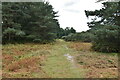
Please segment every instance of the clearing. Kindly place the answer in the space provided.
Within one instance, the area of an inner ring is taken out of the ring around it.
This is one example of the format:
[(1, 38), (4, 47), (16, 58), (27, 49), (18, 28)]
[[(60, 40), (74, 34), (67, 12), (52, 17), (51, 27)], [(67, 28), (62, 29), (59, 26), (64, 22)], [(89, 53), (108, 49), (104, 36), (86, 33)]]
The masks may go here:
[(117, 78), (118, 74), (118, 60), (117, 53), (102, 53), (96, 52), (91, 50), (91, 43), (75, 42), (66, 42), (62, 40), (56, 40), (56, 42), (55, 43), (47, 44), (34, 44), (30, 43), (22, 44), (11, 44), (3, 45), (2, 53), (3, 57), (3, 66), (2, 64), (3, 70), (3, 78)]

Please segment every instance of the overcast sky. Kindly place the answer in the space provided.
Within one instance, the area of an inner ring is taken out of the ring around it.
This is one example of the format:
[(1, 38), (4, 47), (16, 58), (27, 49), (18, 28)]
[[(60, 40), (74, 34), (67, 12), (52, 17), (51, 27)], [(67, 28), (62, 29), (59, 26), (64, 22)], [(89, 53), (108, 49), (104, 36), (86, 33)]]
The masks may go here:
[(67, 27), (74, 27), (74, 30), (75, 28), (77, 32), (85, 31), (89, 29), (87, 25), (88, 20), (85, 15), (84, 10), (92, 10), (99, 9), (103, 6), (102, 5), (101, 3), (96, 3), (95, 4), (96, 0), (46, 0), (49, 1), (52, 6), (54, 7), (54, 11), (58, 11), (58, 15), (59, 15), (58, 19), (60, 24), (60, 27), (64, 28)]

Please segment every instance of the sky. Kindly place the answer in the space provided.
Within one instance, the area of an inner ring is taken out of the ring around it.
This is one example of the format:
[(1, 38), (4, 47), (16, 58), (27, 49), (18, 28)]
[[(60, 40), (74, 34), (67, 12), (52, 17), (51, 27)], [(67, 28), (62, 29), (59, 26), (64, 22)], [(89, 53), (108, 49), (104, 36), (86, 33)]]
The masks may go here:
[(90, 28), (87, 26), (87, 22), (90, 21), (86, 16), (84, 10), (92, 10), (92, 11), (97, 9), (101, 9), (102, 5), (101, 2), (97, 3), (96, 2), (95, 4), (96, 0), (46, 0), (52, 5), (54, 9), (54, 11), (58, 11), (58, 14), (56, 14), (60, 17), (57, 18), (59, 22), (60, 26), (61, 27), (63, 28), (68, 27), (72, 27), (78, 32), (80, 32), (88, 30)]

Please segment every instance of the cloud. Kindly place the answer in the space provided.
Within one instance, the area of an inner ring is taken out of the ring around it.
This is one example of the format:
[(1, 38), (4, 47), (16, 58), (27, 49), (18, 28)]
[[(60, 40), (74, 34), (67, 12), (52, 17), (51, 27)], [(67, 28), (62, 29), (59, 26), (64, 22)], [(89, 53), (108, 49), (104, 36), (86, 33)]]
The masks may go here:
[(69, 12), (80, 13), (80, 11), (79, 10), (69, 9), (64, 9), (64, 10)]
[(77, 3), (75, 1), (73, 2), (74, 1), (66, 3), (63, 5), (65, 6), (68, 7), (66, 6), (71, 6)]
[(55, 11), (58, 11), (58, 15), (61, 15), (57, 18), (59, 21), (60, 25), (62, 28), (69, 27), (74, 27), (77, 31), (78, 32), (85, 31), (89, 29), (88, 25), (87, 27), (87, 22), (89, 21), (86, 16), (84, 10), (92, 10), (99, 9), (103, 6), (102, 5), (101, 3), (96, 3), (95, 4), (96, 0), (49, 0), (50, 4), (52, 4), (54, 8)]
[(76, 4), (81, 0), (67, 0), (67, 2), (63, 5), (66, 7), (71, 6)]
[(68, 2), (70, 3), (66, 3), (65, 6), (70, 6), (75, 4), (75, 2)]

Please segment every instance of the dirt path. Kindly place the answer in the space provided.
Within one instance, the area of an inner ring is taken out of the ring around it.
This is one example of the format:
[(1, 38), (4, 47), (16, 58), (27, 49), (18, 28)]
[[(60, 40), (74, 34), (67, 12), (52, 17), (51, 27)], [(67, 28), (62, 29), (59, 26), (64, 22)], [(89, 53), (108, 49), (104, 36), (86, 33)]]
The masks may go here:
[(46, 62), (45, 60), (45, 66), (42, 67), (45, 72), (52, 78), (84, 78), (84, 72), (86, 72), (82, 69), (78, 68), (77, 67), (74, 61), (74, 57), (71, 55), (75, 53), (75, 51), (67, 47), (67, 44), (69, 43), (62, 41), (64, 40), (58, 40), (56, 44), (54, 45), (53, 46), (53, 50), (52, 48), (51, 53), (52, 54), (48, 55), (48, 58)]

